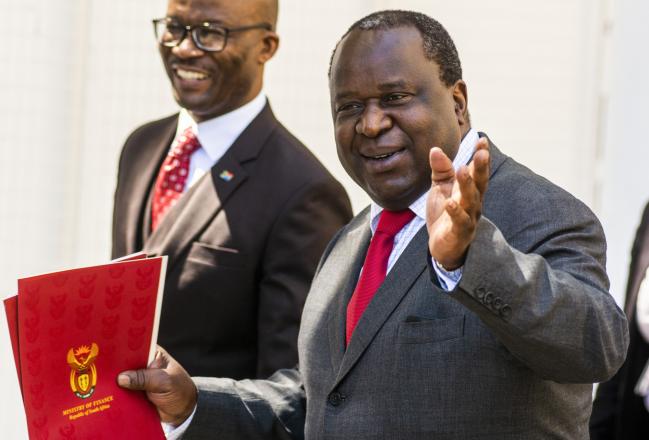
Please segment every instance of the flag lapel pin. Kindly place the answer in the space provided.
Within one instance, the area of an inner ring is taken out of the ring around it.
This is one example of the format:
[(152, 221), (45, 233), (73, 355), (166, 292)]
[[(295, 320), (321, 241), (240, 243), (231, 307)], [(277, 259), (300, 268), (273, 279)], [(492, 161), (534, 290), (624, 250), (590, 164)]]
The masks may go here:
[(234, 174), (228, 170), (224, 170), (220, 173), (219, 178), (226, 182), (230, 182), (234, 177)]

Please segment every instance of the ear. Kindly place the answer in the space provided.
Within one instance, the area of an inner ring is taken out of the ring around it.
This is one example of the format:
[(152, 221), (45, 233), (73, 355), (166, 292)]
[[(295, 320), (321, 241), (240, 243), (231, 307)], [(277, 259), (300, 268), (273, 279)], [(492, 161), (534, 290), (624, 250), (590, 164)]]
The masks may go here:
[(455, 112), (457, 120), (460, 126), (468, 126), (469, 122), (468, 113), (468, 95), (466, 83), (460, 79), (453, 86), (452, 90), (453, 98), (455, 105)]
[(261, 40), (262, 47), (258, 55), (258, 62), (263, 65), (264, 64), (273, 57), (277, 50), (279, 45), (279, 36), (275, 32), (271, 31), (267, 31), (265, 36)]

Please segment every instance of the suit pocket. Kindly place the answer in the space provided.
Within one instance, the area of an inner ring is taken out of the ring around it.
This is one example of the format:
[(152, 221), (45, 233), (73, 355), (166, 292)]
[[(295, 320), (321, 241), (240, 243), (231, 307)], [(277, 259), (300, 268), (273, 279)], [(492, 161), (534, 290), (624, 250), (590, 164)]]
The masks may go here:
[(418, 320), (408, 320), (399, 324), (398, 337), (399, 342), (405, 344), (431, 343), (445, 341), (460, 338), (464, 335), (464, 315), (446, 318), (434, 319), (415, 318)]
[(196, 263), (217, 267), (242, 268), (245, 266), (245, 255), (233, 248), (225, 247), (198, 242), (193, 242), (186, 260)]

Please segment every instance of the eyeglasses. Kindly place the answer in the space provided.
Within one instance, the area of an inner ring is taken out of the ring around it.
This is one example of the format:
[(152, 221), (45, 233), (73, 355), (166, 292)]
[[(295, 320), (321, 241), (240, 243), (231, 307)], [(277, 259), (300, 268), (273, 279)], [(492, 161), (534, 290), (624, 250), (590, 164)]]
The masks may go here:
[(260, 23), (234, 28), (228, 28), (212, 23), (206, 22), (196, 25), (185, 25), (168, 18), (153, 19), (154, 30), (157, 42), (161, 45), (167, 47), (176, 47), (184, 40), (188, 33), (190, 33), (192, 40), (198, 49), (208, 52), (218, 52), (223, 50), (226, 46), (228, 37), (230, 33), (258, 29), (272, 30), (271, 24), (267, 23)]

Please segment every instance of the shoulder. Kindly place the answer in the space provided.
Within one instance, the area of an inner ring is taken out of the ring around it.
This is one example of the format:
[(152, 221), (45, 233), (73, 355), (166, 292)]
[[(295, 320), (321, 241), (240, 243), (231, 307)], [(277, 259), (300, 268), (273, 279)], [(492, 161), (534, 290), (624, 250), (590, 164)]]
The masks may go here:
[[(586, 215), (595, 216), (592, 212), (584, 203), (564, 189), (542, 176), (534, 172), (512, 158), (496, 150), (496, 154), (502, 157), (502, 159), (490, 178), (486, 196), (491, 202), (517, 206), (521, 209), (542, 209), (548, 212), (565, 209), (567, 206), (576, 211), (575, 215), (579, 216)], [(571, 217), (571, 212), (564, 212), (563, 216)]]
[(149, 139), (153, 136), (159, 135), (163, 132), (167, 132), (168, 130), (175, 129), (178, 119), (178, 113), (159, 119), (142, 124), (131, 132), (127, 138), (124, 146), (127, 146), (135, 141), (145, 138)]
[(649, 243), (645, 243), (649, 238), (649, 203), (645, 205), (638, 228), (637, 228), (635, 241), (634, 246), (634, 256), (642, 248), (649, 245)]
[(334, 186), (342, 188), (340, 184), (306, 145), (294, 135), (283, 125), (275, 119), (274, 127), (267, 139), (264, 147), (261, 151), (256, 166), (256, 172), (264, 175), (269, 174), (274, 175), (276, 184), (294, 186), (315, 185)]
[(156, 120), (148, 122), (138, 127), (129, 134), (124, 144), (121, 154), (120, 163), (125, 160), (129, 160), (130, 157), (140, 151), (143, 144), (144, 145), (157, 144), (160, 139), (169, 137), (173, 134), (177, 126), (178, 114), (175, 114)]
[(484, 214), (497, 225), (508, 239), (517, 242), (516, 237), (524, 238), (532, 246), (535, 240), (529, 240), (538, 233), (540, 239), (549, 233), (574, 232), (581, 230), (598, 239), (605, 247), (603, 230), (598, 219), (588, 206), (567, 191), (494, 148), (494, 155), (499, 158), (498, 164), (491, 177), (485, 198)]
[(339, 229), (329, 242), (323, 253), (316, 273), (319, 273), (320, 269), (335, 247), (339, 245), (344, 245), (349, 236), (355, 234), (362, 233), (364, 227), (365, 228), (369, 229), (370, 219), (370, 207), (368, 206), (352, 218), (349, 222)]
[(280, 164), (280, 166), (290, 167), (299, 173), (300, 169), (296, 169), (296, 165), (305, 166), (317, 172), (326, 171), (322, 163), (318, 160), (309, 147), (308, 147), (282, 124), (276, 120), (276, 126), (269, 137), (268, 142), (272, 147), (272, 151), (264, 151), (264, 154), (272, 155)]

